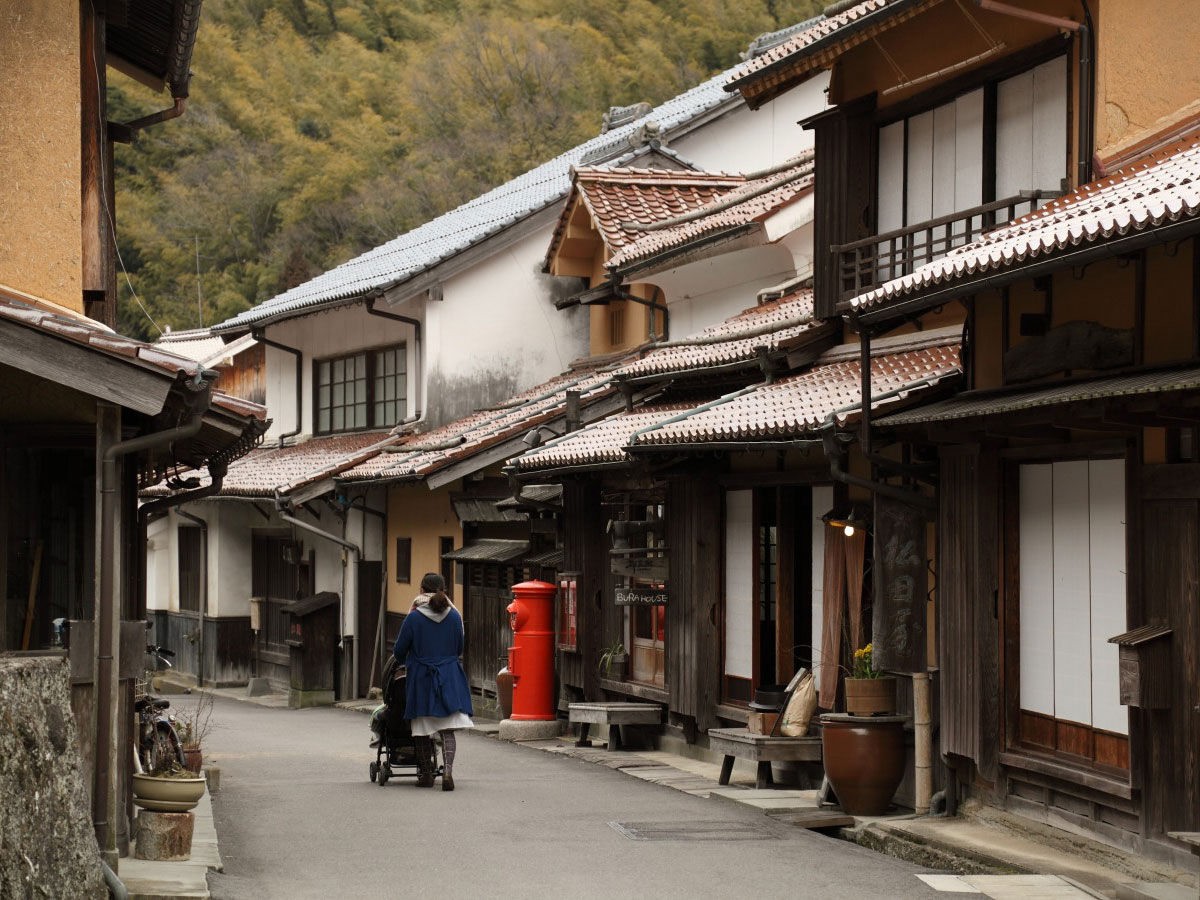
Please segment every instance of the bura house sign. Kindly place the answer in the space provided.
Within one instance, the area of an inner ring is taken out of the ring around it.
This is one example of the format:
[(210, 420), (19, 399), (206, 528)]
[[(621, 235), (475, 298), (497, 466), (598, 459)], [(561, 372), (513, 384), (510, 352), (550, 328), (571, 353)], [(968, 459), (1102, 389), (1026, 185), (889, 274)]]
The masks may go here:
[(628, 588), (616, 588), (615, 593), (615, 605), (620, 606), (641, 606), (664, 605), (668, 603), (669, 595), (666, 587), (632, 587)]

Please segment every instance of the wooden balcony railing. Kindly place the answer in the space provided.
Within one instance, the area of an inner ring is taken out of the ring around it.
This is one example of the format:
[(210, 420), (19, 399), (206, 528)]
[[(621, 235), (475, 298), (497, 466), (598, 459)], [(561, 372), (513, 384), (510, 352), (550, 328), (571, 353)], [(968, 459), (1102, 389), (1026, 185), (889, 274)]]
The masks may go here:
[(1013, 196), (831, 248), (835, 255), (839, 298), (845, 301), (892, 279), (910, 273), (921, 266), (944, 256), (954, 248), (971, 242), (1000, 226), (1035, 209), (1039, 201), (1059, 196), (1055, 191), (1027, 190)]

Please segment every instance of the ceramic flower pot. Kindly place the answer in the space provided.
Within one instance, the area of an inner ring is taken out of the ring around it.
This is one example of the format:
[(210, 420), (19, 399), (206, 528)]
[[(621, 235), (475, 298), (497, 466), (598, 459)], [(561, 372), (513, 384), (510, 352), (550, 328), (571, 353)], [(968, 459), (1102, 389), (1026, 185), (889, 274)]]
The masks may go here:
[(879, 815), (886, 812), (903, 777), (906, 757), (903, 732), (904, 716), (866, 717), (838, 714), (821, 716), (823, 760), (826, 774), (843, 810), (850, 815)]
[(132, 777), (135, 803), (142, 808), (162, 812), (183, 812), (193, 809), (205, 792), (206, 782), (203, 777), (187, 778), (171, 778), (135, 773)]
[(852, 715), (864, 716), (875, 715), (893, 715), (896, 709), (896, 679), (892, 677), (868, 678), (848, 678), (844, 680), (847, 712)]

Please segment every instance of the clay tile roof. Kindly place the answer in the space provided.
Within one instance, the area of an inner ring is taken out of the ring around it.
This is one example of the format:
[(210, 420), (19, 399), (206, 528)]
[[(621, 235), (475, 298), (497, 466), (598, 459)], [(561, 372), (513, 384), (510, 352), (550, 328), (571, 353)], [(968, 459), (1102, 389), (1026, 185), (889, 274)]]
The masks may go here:
[[(815, 438), (818, 430), (837, 411), (861, 402), (861, 371), (857, 345), (847, 345), (828, 352), (810, 370), (775, 382), (727, 395), (722, 401), (697, 408), (692, 414), (640, 434), (634, 443), (634, 449), (665, 445)], [(905, 393), (872, 404), (874, 409), (902, 401), (939, 382), (961, 375), (961, 328), (955, 327), (882, 342), (882, 348), (872, 347), (871, 378), (873, 396), (909, 386)], [(835, 417), (839, 425), (857, 416), (850, 410)]]
[(581, 409), (617, 392), (611, 365), (583, 367), (570, 371), (515, 396), (496, 409), (482, 410), (429, 432), (401, 437), (390, 451), (382, 451), (342, 472), (337, 479), (344, 482), (377, 479), (399, 479), (424, 477), (450, 465), (523, 435), (536, 426), (554, 421), (564, 416), (568, 390), (579, 390)]
[(921, 0), (865, 0), (831, 16), (822, 18), (805, 30), (748, 61), (726, 84), (726, 90), (732, 91), (741, 89), (749, 93), (753, 82), (764, 80), (769, 72), (798, 65), (803, 60), (826, 50), (834, 50), (841, 42), (851, 40), (851, 34), (861, 35), (876, 15), (889, 18), (901, 8), (915, 5)]
[(649, 231), (635, 232), (633, 241), (626, 241), (607, 261), (609, 269), (618, 269), (672, 249), (685, 247), (698, 238), (728, 229), (761, 221), (809, 192), (813, 185), (813, 157), (811, 151), (794, 167), (772, 175), (746, 182), (708, 201), (695, 211), (703, 213), (705, 208), (712, 208), (712, 212), (689, 221)]
[(862, 311), (939, 285), (946, 286), (962, 281), (966, 290), (972, 277), (999, 270), (1017, 269), (1038, 259), (1064, 253), (1083, 244), (1094, 244), (1196, 217), (1200, 209), (1200, 132), (1131, 166), (1117, 170), (1112, 176), (1087, 184), (994, 231), (979, 240), (951, 250), (945, 257), (917, 268), (914, 272), (890, 281), (851, 300), (851, 306)]
[[(734, 174), (697, 172), (681, 170), (589, 167), (579, 167), (573, 170), (574, 190), (584, 204), (607, 249), (613, 253), (642, 236), (642, 232), (624, 226), (632, 223), (651, 224), (700, 208), (745, 183), (744, 176)], [(565, 219), (571, 212), (572, 204), (568, 203), (551, 243), (550, 254), (554, 252), (563, 232)]]
[(620, 368), (616, 374), (631, 377), (678, 372), (705, 367), (724, 366), (757, 360), (759, 347), (771, 351), (791, 348), (827, 331), (823, 322), (813, 319), (813, 296), (811, 287), (804, 286), (793, 290), (778, 299), (748, 309), (689, 338), (652, 350), (645, 356)]
[[(378, 453), (381, 446), (395, 439), (386, 432), (374, 431), (312, 438), (295, 444), (257, 448), (229, 465), (219, 496), (274, 498), (277, 489), (296, 486), (329, 477), (341, 471), (366, 455)], [(143, 492), (147, 497), (168, 493), (164, 484)], [(211, 482), (206, 468), (197, 471), (203, 486)]]
[[(194, 376), (203, 368), (195, 361), (162, 348), (117, 334), (102, 324), (66, 309), (57, 308), (36, 299), (0, 289), (0, 318), (52, 335), (114, 358), (124, 363), (153, 371), (172, 379), (180, 375)], [(213, 394), (214, 404), (236, 414), (263, 420), (267, 412), (263, 406), (229, 397), (218, 391)]]
[(676, 403), (661, 406), (645, 407), (631, 412), (614, 415), (544, 445), (517, 458), (516, 464), (519, 469), (529, 471), (561, 468), (570, 466), (625, 462), (631, 460), (625, 449), (634, 434), (641, 429), (657, 425), (692, 408), (693, 403)]

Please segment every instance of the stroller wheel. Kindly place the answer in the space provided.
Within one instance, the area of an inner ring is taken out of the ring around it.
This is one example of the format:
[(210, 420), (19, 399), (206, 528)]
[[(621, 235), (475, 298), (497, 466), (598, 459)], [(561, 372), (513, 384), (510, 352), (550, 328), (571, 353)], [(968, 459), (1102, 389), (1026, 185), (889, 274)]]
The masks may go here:
[(371, 782), (376, 782), (379, 769), (378, 763), (372, 762), (369, 767), (370, 779)]
[(385, 765), (379, 769), (377, 783), (381, 786), (385, 786), (391, 775), (390, 768)]

